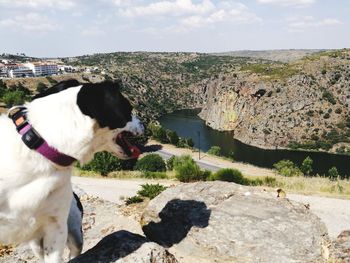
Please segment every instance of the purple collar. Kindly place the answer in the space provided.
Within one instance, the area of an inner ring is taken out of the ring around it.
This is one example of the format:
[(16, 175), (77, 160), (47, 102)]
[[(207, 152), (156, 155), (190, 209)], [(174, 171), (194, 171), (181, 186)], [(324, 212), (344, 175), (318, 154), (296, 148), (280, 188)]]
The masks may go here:
[(59, 152), (59, 151), (49, 145), (31, 125), (27, 119), (27, 109), (24, 107), (17, 107), (10, 109), (8, 116), (12, 119), (16, 127), (19, 134), (22, 135), (22, 140), (26, 145), (29, 148), (36, 151), (46, 158), (58, 165), (63, 166), (70, 166), (76, 159), (72, 157)]

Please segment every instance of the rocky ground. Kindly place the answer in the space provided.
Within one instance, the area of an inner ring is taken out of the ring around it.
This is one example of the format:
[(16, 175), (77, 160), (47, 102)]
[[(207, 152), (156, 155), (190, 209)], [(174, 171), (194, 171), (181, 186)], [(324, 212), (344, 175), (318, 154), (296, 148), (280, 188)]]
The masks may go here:
[[(350, 231), (335, 234), (334, 238), (329, 238), (327, 228), (331, 224), (337, 225), (344, 221), (348, 221), (348, 217), (339, 215), (336, 209), (347, 211), (348, 203), (339, 204), (334, 200), (330, 204), (333, 208), (327, 207), (328, 213), (333, 219), (325, 224), (313, 213), (319, 210), (314, 203), (296, 203), (288, 199), (277, 199), (274, 193), (269, 193), (260, 189), (221, 182), (183, 184), (172, 186), (154, 200), (128, 206), (114, 203), (89, 195), (76, 186), (75, 191), (80, 195), (84, 208), (84, 221), (83, 226), (85, 239), (84, 254), (71, 262), (142, 262), (163, 263), (184, 262), (277, 262), (270, 259), (283, 259), (284, 262), (335, 262), (330, 259), (336, 259), (340, 262), (350, 262)], [(25, 246), (15, 248), (7, 247), (0, 250), (0, 263), (21, 262), (33, 263), (37, 261)], [(114, 186), (117, 192), (118, 180), (105, 180), (107, 185)], [(323, 202), (321, 197), (317, 202)], [(309, 199), (299, 200), (305, 202)]]

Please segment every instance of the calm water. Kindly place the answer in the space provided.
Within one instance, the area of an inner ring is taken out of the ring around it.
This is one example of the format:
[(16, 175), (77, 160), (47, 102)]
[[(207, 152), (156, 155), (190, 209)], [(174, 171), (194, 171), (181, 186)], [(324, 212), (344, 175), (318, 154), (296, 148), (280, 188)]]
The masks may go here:
[(309, 152), (282, 150), (267, 150), (261, 149), (244, 144), (237, 140), (233, 139), (231, 132), (225, 132), (217, 131), (205, 125), (205, 122), (197, 116), (200, 110), (181, 110), (162, 116), (159, 121), (163, 127), (176, 131), (180, 137), (189, 137), (193, 139), (196, 148), (199, 148), (199, 137), (200, 139), (200, 149), (203, 151), (207, 151), (212, 145), (220, 146), (224, 155), (228, 155), (232, 150), (234, 153), (234, 159), (238, 161), (249, 163), (262, 167), (271, 168), (273, 164), (283, 159), (288, 159), (300, 165), (303, 160), (308, 156), (312, 158), (314, 162), (313, 168), (315, 173), (323, 174), (327, 174), (328, 170), (333, 166), (337, 167), (340, 174), (344, 176), (350, 175), (350, 156), (337, 155), (325, 153)]

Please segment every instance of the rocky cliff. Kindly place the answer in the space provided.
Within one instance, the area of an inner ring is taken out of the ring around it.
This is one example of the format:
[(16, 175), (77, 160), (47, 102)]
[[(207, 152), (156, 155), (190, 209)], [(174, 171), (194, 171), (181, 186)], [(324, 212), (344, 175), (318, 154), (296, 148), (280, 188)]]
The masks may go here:
[(205, 120), (208, 125), (215, 129), (222, 130), (233, 130), (234, 137), (245, 143), (264, 148), (289, 147), (297, 146), (313, 149), (323, 149), (328, 150), (339, 143), (350, 141), (349, 122), (350, 88), (350, 50), (334, 53), (321, 53), (290, 64), (253, 64), (243, 67), (233, 76), (222, 75), (220, 79), (208, 81), (203, 89), (204, 99), (203, 107), (199, 116)]

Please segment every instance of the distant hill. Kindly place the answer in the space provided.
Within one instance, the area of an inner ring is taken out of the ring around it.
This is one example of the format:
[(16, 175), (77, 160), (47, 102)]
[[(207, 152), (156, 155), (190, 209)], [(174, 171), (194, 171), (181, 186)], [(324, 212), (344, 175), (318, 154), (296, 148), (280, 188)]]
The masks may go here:
[(273, 61), (288, 62), (292, 62), (300, 59), (306, 56), (319, 52), (325, 51), (326, 50), (316, 49), (289, 49), (287, 50), (263, 50), (259, 51), (249, 50), (234, 51), (230, 52), (216, 53), (211, 54), (214, 55), (224, 56), (243, 57), (248, 57), (252, 58), (265, 59)]

